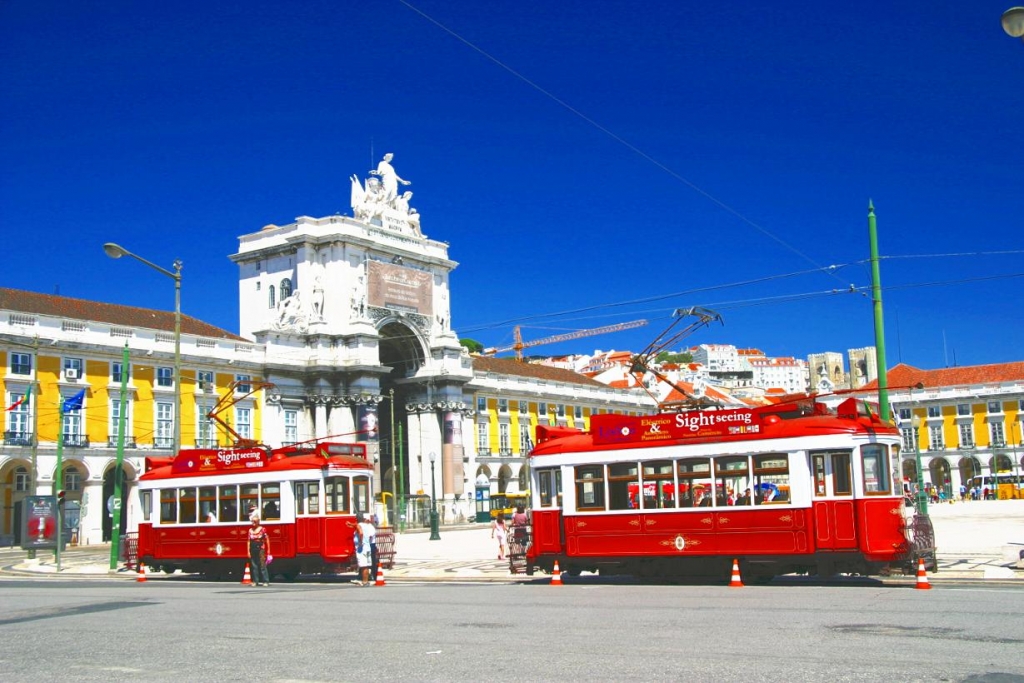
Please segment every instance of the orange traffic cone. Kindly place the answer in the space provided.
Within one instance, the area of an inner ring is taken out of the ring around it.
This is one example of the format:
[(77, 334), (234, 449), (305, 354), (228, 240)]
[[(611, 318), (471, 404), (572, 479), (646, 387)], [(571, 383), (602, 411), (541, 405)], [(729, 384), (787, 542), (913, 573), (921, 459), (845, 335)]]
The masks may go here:
[(382, 567), (378, 567), (374, 584), (375, 587), (386, 586), (383, 569)]
[(146, 582), (147, 580), (146, 576), (146, 572), (144, 563), (139, 562), (137, 582)]
[(558, 561), (556, 560), (553, 568), (551, 581), (551, 585), (563, 585), (560, 571)]
[(246, 562), (243, 577), (241, 583), (243, 585), (253, 585), (251, 578), (250, 567), (249, 563)]
[(917, 577), (915, 588), (921, 590), (932, 589), (928, 579), (923, 558), (919, 558)]
[(729, 585), (731, 587), (744, 587), (744, 584), (742, 582), (737, 559), (734, 559), (732, 568), (731, 579)]

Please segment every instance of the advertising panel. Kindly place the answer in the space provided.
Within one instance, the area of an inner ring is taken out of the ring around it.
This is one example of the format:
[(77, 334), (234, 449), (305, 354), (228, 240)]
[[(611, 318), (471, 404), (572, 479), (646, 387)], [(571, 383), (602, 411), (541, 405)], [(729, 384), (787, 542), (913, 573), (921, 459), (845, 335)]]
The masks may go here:
[(762, 432), (761, 416), (749, 409), (714, 411), (694, 411), (681, 413), (646, 416), (632, 416), (613, 414), (602, 414), (591, 416), (591, 426), (594, 442), (599, 444), (668, 441), (745, 434), (757, 434)]
[(57, 545), (57, 497), (52, 496), (28, 496), (21, 501), (23, 505), (21, 547), (26, 550), (55, 549)]
[(371, 306), (414, 312), (423, 315), (432, 315), (433, 276), (429, 273), (397, 265), (373, 261), (368, 261), (368, 291), (367, 302)]

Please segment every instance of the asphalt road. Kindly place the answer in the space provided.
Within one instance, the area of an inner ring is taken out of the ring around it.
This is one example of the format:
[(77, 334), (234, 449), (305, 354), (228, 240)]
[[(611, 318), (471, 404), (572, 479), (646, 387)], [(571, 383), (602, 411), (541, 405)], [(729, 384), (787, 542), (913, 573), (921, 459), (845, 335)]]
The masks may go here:
[(759, 587), (643, 585), (589, 582), (555, 587), (542, 582), (519, 584), (391, 584), (382, 588), (362, 588), (348, 584), (292, 584), (258, 588), (192, 581), (28, 580), (9, 578), (0, 583), (0, 668), (4, 680), (149, 681), (218, 680), (304, 681), (657, 681), (661, 680), (730, 681), (1024, 681), (1024, 636), (1020, 629), (1024, 590), (1015, 586), (974, 588), (937, 587), (927, 591), (867, 583), (830, 586), (791, 585)]

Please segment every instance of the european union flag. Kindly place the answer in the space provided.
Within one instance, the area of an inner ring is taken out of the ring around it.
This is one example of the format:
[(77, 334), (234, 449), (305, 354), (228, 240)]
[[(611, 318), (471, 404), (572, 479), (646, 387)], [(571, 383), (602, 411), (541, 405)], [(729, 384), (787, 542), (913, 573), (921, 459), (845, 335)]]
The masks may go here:
[(63, 408), (64, 413), (80, 410), (82, 409), (85, 396), (85, 389), (82, 390), (64, 401)]

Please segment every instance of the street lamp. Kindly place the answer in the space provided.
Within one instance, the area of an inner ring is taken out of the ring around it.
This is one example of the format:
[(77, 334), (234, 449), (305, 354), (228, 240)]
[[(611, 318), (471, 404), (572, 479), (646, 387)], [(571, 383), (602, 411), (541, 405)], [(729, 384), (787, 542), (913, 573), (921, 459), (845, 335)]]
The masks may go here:
[(921, 417), (915, 414), (912, 419), (912, 423), (914, 431), (914, 439), (916, 462), (917, 492), (916, 501), (916, 508), (917, 514), (926, 516), (928, 514), (927, 503), (927, 497), (924, 488), (924, 481), (919, 440), (919, 431), (921, 424)]
[(175, 284), (174, 337), (174, 397), (175, 403), (174, 436), (172, 452), (176, 454), (181, 446), (181, 424), (182, 420), (180, 339), (181, 333), (181, 309), (180, 305), (181, 287), (181, 272), (183, 264), (179, 258), (173, 262), (174, 273), (139, 256), (114, 243), (104, 243), (103, 248), (108, 256), (115, 259), (125, 256), (133, 258), (161, 273), (173, 279)]
[(1024, 7), (1013, 7), (1005, 11), (1002, 16), (1002, 25), (1005, 32), (1012, 37), (1020, 38), (1024, 39)]
[(431, 499), (432, 502), (430, 516), (430, 526), (431, 530), (429, 540), (440, 540), (439, 531), (439, 525), (438, 514), (436, 506), (436, 491), (435, 466), (436, 454), (431, 451), (428, 456), (431, 467), (431, 490), (432, 488)]

